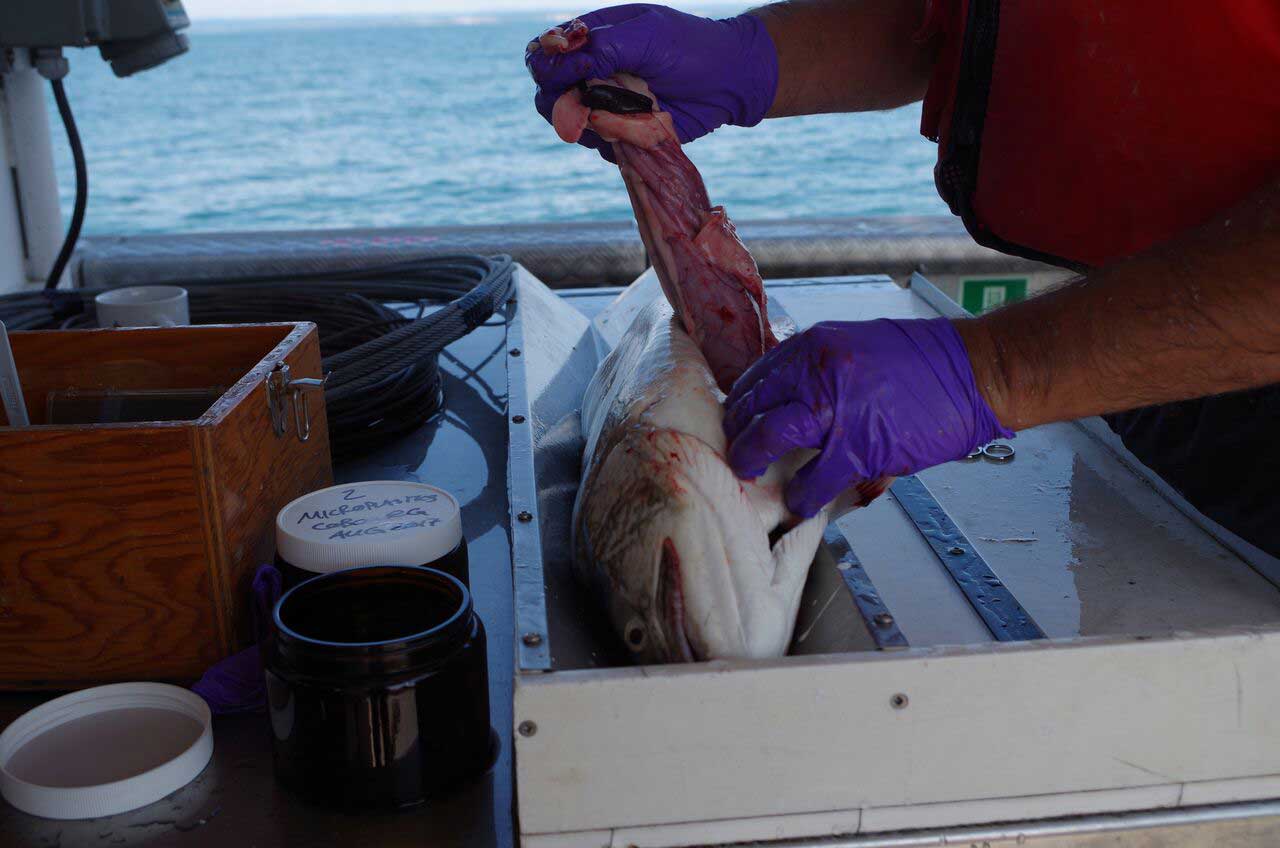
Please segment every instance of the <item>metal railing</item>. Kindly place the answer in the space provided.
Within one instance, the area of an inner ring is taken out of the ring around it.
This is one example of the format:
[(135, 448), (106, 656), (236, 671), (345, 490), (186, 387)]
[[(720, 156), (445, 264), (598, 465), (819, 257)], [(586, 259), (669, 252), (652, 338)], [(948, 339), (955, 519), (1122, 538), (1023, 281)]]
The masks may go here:
[[(209, 279), (243, 275), (352, 267), (445, 253), (507, 253), (553, 288), (627, 284), (647, 268), (644, 249), (632, 220), (595, 223), (512, 224), (460, 227), (243, 232), (85, 237), (75, 272), (78, 284), (97, 287), (146, 283), (175, 279)], [(955, 217), (896, 217), (836, 218), (741, 222), (737, 228), (766, 279), (882, 273), (903, 281), (915, 270), (931, 275), (1036, 273), (1048, 267), (977, 246)]]

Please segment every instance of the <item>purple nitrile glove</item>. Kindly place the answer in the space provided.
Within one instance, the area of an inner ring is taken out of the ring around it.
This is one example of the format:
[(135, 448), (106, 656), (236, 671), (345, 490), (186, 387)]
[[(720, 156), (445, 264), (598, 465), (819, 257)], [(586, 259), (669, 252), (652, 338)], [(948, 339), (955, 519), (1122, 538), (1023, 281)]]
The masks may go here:
[[(748, 14), (721, 20), (687, 14), (656, 4), (630, 4), (596, 10), (579, 18), (590, 30), (586, 45), (573, 52), (553, 55), (539, 48), (536, 38), (526, 50), (526, 63), (538, 87), (534, 102), (541, 115), (550, 123), (555, 100), (581, 79), (608, 78), (621, 71), (644, 79), (657, 99), (659, 107), (670, 114), (681, 143), (687, 143), (724, 125), (753, 126), (761, 121), (772, 105), (777, 86), (778, 62), (775, 47), (762, 21)], [(588, 130), (580, 142), (599, 151), (608, 158), (609, 145)]]
[[(209, 668), (198, 682), (190, 687), (208, 703), (213, 714), (218, 715), (259, 712), (264, 711), (266, 702), (265, 679), (259, 645), (254, 646), (224, 659)], [(261, 565), (256, 572), (252, 585), (252, 604), (255, 641), (261, 641), (270, 626), (271, 613), (282, 592), (282, 576), (273, 565)]]
[(729, 442), (728, 461), (739, 477), (755, 478), (771, 463), (795, 448), (815, 448), (821, 453), (797, 472), (785, 491), (788, 508), (797, 515), (809, 518), (844, 490), (863, 481), (909, 474), (966, 455), (997, 436), (1010, 437), (1014, 434), (1002, 426), (978, 390), (963, 341), (949, 319), (822, 322), (784, 342), (758, 360), (738, 380), (727, 398), (724, 425)]

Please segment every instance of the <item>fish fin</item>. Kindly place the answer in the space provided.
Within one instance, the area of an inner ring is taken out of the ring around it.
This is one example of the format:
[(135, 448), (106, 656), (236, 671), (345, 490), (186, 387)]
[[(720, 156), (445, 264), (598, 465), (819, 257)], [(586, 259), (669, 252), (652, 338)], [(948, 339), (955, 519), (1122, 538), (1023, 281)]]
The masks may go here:
[(819, 452), (809, 449), (797, 449), (788, 453), (769, 466), (764, 475), (744, 485), (746, 494), (759, 515), (762, 523), (766, 528), (784, 526), (788, 529), (801, 522), (799, 518), (791, 514), (785, 504), (783, 493), (786, 485), (792, 478), (797, 470)]
[(824, 511), (787, 531), (771, 548), (771, 564), (773, 572), (767, 592), (761, 592), (755, 597), (752, 611), (744, 616), (749, 626), (744, 636), (748, 645), (747, 656), (779, 656), (786, 653), (787, 646), (791, 640), (807, 576), (827, 522), (827, 515)]
[(794, 590), (797, 602), (828, 521), (828, 511), (822, 510), (816, 515), (801, 522), (781, 536), (771, 549), (771, 556), (774, 569), (772, 585), (784, 590), (784, 594)]

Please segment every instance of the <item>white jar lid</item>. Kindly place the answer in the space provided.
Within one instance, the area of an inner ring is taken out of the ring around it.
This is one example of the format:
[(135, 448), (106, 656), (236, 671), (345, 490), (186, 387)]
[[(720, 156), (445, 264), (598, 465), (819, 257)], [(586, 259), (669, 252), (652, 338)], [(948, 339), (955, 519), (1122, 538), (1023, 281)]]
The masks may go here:
[(370, 481), (333, 486), (313, 492), (292, 502), (279, 511), (276, 522), (277, 553), (283, 560), (307, 572), (322, 573), (365, 565), (423, 565), (450, 553), (463, 539), (461, 513), (457, 500), (446, 491), (426, 484), (401, 481)]
[(87, 819), (123, 813), (155, 802), (193, 781), (210, 760), (213, 749), (210, 711), (204, 700), (191, 691), (165, 684), (143, 682), (115, 684), (79, 691), (51, 700), (22, 715), (0, 734), (0, 794), (14, 806), (28, 814), (55, 819)]

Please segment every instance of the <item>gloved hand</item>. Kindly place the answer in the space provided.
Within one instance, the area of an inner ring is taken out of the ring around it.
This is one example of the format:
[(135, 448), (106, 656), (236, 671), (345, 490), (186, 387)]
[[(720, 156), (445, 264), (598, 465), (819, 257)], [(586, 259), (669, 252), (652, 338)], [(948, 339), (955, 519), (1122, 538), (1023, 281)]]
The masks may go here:
[[(207, 702), (214, 715), (261, 712), (265, 710), (266, 698), (265, 677), (259, 645), (255, 645), (220, 661), (208, 669), (191, 688)], [(252, 618), (255, 642), (260, 642), (270, 629), (273, 609), (283, 592), (281, 573), (272, 565), (259, 565), (250, 588)]]
[(728, 461), (740, 478), (761, 476), (769, 464), (795, 448), (814, 448), (821, 452), (795, 475), (785, 492), (788, 509), (802, 517), (810, 517), (852, 484), (887, 476), (903, 476), (946, 461), (958, 459), (998, 436), (1011, 437), (1013, 433), (1001, 425), (978, 390), (963, 341), (948, 318), (922, 320), (879, 320), (863, 322), (823, 322), (789, 339), (759, 359), (738, 380), (727, 398), (724, 426), (729, 442)]
[[(777, 88), (778, 65), (775, 47), (761, 20), (746, 14), (722, 20), (709, 19), (650, 4), (629, 4), (602, 9), (580, 16), (590, 30), (586, 45), (573, 52), (553, 55), (540, 48), (536, 38), (526, 49), (526, 64), (538, 86), (534, 102), (541, 115), (550, 123), (554, 102), (581, 79), (606, 78), (623, 71), (643, 78), (657, 98), (659, 107), (670, 114), (682, 144), (707, 134), (722, 125), (753, 126), (762, 120), (772, 104)], [(607, 153), (609, 145), (589, 131), (580, 143)]]

